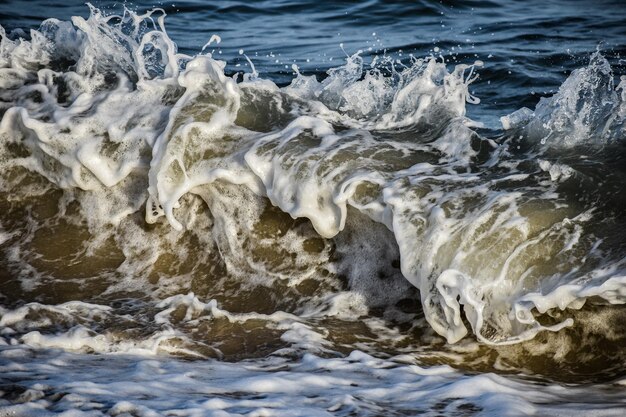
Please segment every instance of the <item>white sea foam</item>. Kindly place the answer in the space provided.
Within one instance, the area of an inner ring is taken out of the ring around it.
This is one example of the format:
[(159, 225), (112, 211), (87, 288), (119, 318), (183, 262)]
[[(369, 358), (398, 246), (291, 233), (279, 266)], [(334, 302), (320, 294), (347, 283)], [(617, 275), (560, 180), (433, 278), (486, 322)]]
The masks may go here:
[[(58, 350), (47, 350), (43, 356), (21, 346), (0, 346), (0, 371), (7, 380), (19, 379), (26, 367), (39, 378), (20, 382), (21, 391), (12, 391), (9, 385), (2, 386), (4, 396), (0, 400), (0, 412), (6, 415), (39, 416), (51, 409), (56, 413), (80, 416), (121, 415), (154, 416), (158, 415), (201, 416), (326, 416), (352, 414), (364, 416), (377, 415), (430, 415), (471, 413), (478, 416), (525, 416), (540, 413), (547, 416), (619, 416), (626, 406), (621, 393), (604, 386), (566, 389), (558, 384), (534, 386), (519, 378), (507, 378), (493, 374), (463, 375), (446, 366), (424, 367), (392, 360), (380, 360), (356, 350), (345, 358), (325, 359), (309, 353), (295, 363), (276, 357), (253, 362), (230, 363), (213, 361), (189, 362), (151, 357), (122, 355), (106, 356), (65, 353)], [(12, 404), (7, 401), (7, 397), (13, 398)]]
[[(0, 79), (3, 84), (2, 155), (0, 166), (4, 172), (18, 167), (37, 172), (78, 200), (91, 235), (114, 236), (126, 259), (115, 271), (125, 276), (120, 285), (132, 285), (132, 275), (151, 266), (159, 257), (159, 249), (145, 244), (150, 234), (124, 220), (144, 206), (146, 223), (159, 223), (163, 215), (175, 230), (164, 238), (164, 245), (176, 246), (177, 232), (196, 225), (205, 234), (206, 251), (221, 255), (230, 275), (248, 275), (250, 280), (283, 279), (293, 286), (311, 276), (330, 256), (326, 247), (317, 255), (303, 253), (293, 256), (297, 272), (274, 270), (248, 256), (253, 224), (264, 208), (264, 197), (294, 218), (307, 218), (321, 237), (340, 239), (352, 210), (388, 227), (397, 245), (402, 275), (419, 290), (427, 322), (452, 344), (468, 334), (467, 323), (480, 342), (504, 344), (530, 339), (543, 330), (559, 330), (571, 320), (545, 326), (532, 312), (556, 308), (579, 308), (590, 295), (614, 303), (626, 302), (622, 289), (623, 261), (590, 252), (602, 241), (589, 231), (592, 209), (567, 202), (552, 182), (570, 176), (566, 168), (545, 167), (554, 181), (543, 185), (507, 157), (502, 146), (478, 136), (465, 116), (465, 102), (478, 103), (468, 91), (475, 66), (459, 65), (451, 69), (434, 57), (417, 60), (387, 76), (381, 68), (365, 69), (359, 53), (346, 59), (346, 65), (330, 70), (323, 82), (300, 74), (283, 90), (254, 72), (239, 83), (224, 74), (225, 64), (208, 55), (181, 56), (165, 31), (162, 10), (140, 15), (130, 12), (114, 19), (92, 7), (90, 19), (74, 18), (71, 23), (48, 20), (26, 40), (3, 35), (0, 51)], [(609, 143), (623, 124), (623, 103), (613, 88), (609, 64), (597, 53), (588, 67), (575, 71), (553, 98), (541, 100), (533, 115), (523, 114), (530, 137), (538, 131), (545, 144), (574, 145), (593, 135)], [(197, 223), (189, 195), (199, 195), (210, 208), (211, 222)], [(295, 232), (266, 245), (292, 249), (305, 240)], [(360, 280), (370, 281), (385, 260), (359, 271)], [(332, 314), (362, 314), (364, 307), (343, 305)], [(66, 343), (34, 335), (31, 339), (43, 346)], [(485, 164), (478, 161), (480, 147), (493, 154)], [(119, 226), (133, 229), (126, 238), (110, 231)], [(140, 254), (141, 261), (131, 266), (132, 253)], [(569, 295), (567, 304), (559, 301), (564, 291)], [(349, 304), (357, 305), (358, 296), (351, 295)], [(598, 259), (605, 262), (602, 270), (596, 268)], [(356, 273), (348, 277), (355, 287)], [(62, 68), (63, 59), (73, 63)], [(76, 330), (82, 339), (91, 337)]]
[(504, 129), (523, 126), (532, 140), (540, 140), (541, 144), (550, 147), (569, 147), (579, 145), (601, 146), (621, 140), (625, 133), (624, 129), (626, 118), (625, 109), (624, 80), (615, 88), (613, 71), (608, 61), (597, 51), (592, 55), (588, 66), (574, 70), (553, 96), (540, 99), (534, 111), (524, 108), (517, 111), (510, 115), (500, 118)]

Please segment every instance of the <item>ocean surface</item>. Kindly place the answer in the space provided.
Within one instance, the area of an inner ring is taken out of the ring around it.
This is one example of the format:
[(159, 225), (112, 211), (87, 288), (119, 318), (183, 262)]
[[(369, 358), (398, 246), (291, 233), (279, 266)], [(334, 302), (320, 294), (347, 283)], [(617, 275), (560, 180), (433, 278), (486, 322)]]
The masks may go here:
[(0, 417), (9, 416), (585, 416), (626, 416), (626, 4), (622, 1), (279, 1), (65, 2), (4, 0), (0, 5)]

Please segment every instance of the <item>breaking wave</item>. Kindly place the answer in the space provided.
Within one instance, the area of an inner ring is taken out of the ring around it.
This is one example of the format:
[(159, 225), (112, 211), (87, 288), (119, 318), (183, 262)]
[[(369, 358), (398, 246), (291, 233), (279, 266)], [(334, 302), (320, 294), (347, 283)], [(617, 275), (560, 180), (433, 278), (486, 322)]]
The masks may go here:
[[(202, 51), (194, 56), (182, 55), (166, 33), (163, 10), (107, 16), (92, 6), (90, 18), (73, 17), (71, 22), (48, 19), (26, 37), (0, 31), (0, 147), (1, 191), (8, 217), (2, 219), (0, 241), (7, 254), (6, 269), (19, 272), (18, 294), (35, 293), (55, 275), (71, 274), (75, 282), (100, 277), (91, 298), (96, 300), (123, 293), (148, 293), (166, 309), (167, 299), (189, 285), (170, 277), (186, 277), (211, 298), (211, 291), (257, 310), (259, 320), (278, 321), (276, 332), (286, 328), (278, 311), (288, 311), (290, 327), (304, 317), (358, 319), (374, 309), (419, 296), (425, 321), (451, 344), (471, 333), (484, 344), (505, 345), (530, 340), (543, 331), (558, 331), (575, 323), (559, 311), (580, 309), (590, 300), (594, 305), (626, 303), (625, 237), (615, 232), (626, 220), (618, 208), (622, 200), (616, 187), (624, 173), (611, 158), (621, 152), (626, 116), (625, 79), (616, 87), (610, 65), (598, 51), (587, 66), (573, 72), (554, 96), (541, 99), (535, 110), (523, 109), (502, 118), (504, 131), (488, 131), (466, 117), (466, 104), (480, 103), (468, 90), (482, 62), (452, 66), (434, 56), (400, 62), (383, 55), (367, 65), (359, 52), (320, 78), (298, 72), (288, 86), (280, 87), (258, 74), (250, 60), (250, 73), (229, 73), (225, 63)], [(102, 351), (88, 328), (71, 327), (83, 346)], [(52, 346), (56, 341), (31, 332), (22, 337), (25, 344)], [(257, 308), (248, 295), (253, 287), (273, 301)], [(23, 310), (2, 311), (2, 326), (11, 326)], [(66, 242), (75, 240), (67, 250), (50, 248)], [(210, 284), (193, 281), (200, 272)], [(74, 309), (66, 304), (51, 308)]]

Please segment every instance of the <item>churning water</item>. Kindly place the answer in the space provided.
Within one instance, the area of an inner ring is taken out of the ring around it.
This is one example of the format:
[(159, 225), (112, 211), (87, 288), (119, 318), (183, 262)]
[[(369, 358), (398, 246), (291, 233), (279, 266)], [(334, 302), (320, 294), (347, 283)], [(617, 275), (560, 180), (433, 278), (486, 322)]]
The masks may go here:
[(0, 8), (0, 415), (33, 416), (407, 416), (623, 415), (626, 410), (626, 80), (626, 6), (619, 1), (593, 2), (379, 2), (199, 2), (76, 5), (7, 1)]

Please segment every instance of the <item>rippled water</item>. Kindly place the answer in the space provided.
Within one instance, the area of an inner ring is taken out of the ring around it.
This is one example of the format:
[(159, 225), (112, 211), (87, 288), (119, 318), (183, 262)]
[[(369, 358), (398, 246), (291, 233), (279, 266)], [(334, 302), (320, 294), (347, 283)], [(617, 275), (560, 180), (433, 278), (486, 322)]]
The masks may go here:
[(0, 415), (451, 415), (620, 415), (624, 414), (626, 265), (625, 209), (626, 147), (625, 6), (619, 2), (259, 2), (183, 2), (123, 5), (97, 1), (94, 6), (4, 1), (0, 11)]

